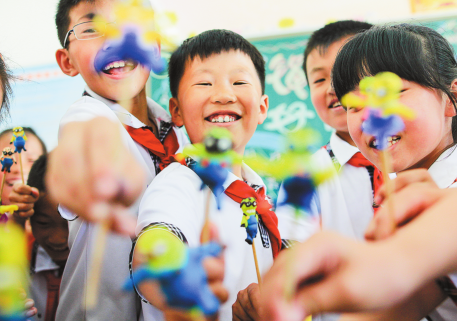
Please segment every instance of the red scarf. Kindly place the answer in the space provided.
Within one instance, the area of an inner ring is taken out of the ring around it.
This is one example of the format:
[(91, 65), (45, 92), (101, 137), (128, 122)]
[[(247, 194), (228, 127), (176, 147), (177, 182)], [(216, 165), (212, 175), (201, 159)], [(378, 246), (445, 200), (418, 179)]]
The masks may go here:
[(271, 206), (266, 198), (264, 186), (262, 187), (256, 192), (254, 189), (244, 182), (240, 180), (236, 180), (225, 190), (225, 194), (239, 204), (244, 199), (250, 197), (255, 197), (257, 204), (257, 213), (261, 218), (268, 232), (271, 242), (273, 254), (273, 258), (276, 258), (281, 248), (281, 239), (278, 227), (278, 220), (276, 214), (271, 210)]
[(160, 160), (159, 168), (162, 170), (166, 167), (171, 163), (175, 161), (175, 154), (179, 147), (178, 140), (175, 132), (172, 127), (164, 140), (163, 145), (157, 138), (149, 127), (134, 128), (129, 126), (125, 126), (126, 129), (134, 141), (135, 141), (147, 149), (153, 154), (157, 156)]
[[(383, 183), (383, 179), (381, 171), (368, 160), (363, 156), (361, 152), (357, 152), (357, 153), (353, 155), (349, 161), (347, 163), (355, 167), (371, 167), (374, 169), (372, 186), (373, 190), (373, 194), (376, 195), (377, 192), (382, 185)], [(378, 206), (373, 206), (374, 212), (376, 213), (379, 208)]]

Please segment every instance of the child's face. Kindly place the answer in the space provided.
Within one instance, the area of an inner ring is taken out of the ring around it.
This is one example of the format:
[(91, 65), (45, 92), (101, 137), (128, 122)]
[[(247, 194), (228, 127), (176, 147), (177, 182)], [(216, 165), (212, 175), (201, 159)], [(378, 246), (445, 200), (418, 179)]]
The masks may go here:
[(348, 38), (344, 38), (331, 44), (328, 48), (325, 54), (321, 55), (318, 47), (311, 51), (307, 58), (306, 65), (312, 103), (322, 121), (333, 128), (338, 132), (348, 132), (347, 126), (346, 113), (337, 98), (331, 83), (331, 74), (332, 68), (339, 50)]
[[(95, 69), (94, 64), (94, 60), (98, 52), (104, 44), (105, 37), (87, 40), (77, 40), (72, 32), (68, 38), (69, 42), (67, 49), (59, 49), (56, 55), (57, 60), (64, 73), (71, 76), (81, 75), (90, 89), (105, 98), (117, 101), (123, 99), (129, 99), (134, 97), (139, 94), (144, 87), (149, 76), (149, 70), (140, 65), (136, 64), (133, 69), (129, 66), (113, 68), (106, 72), (98, 73)], [(114, 16), (112, 11), (114, 2), (113, 0), (98, 0), (93, 3), (83, 1), (69, 11), (70, 23), (68, 30), (72, 29), (75, 24), (93, 20), (95, 14), (103, 16), (106, 20), (110, 22), (114, 21)]]
[[(416, 168), (423, 168), (428, 169), (446, 147), (453, 143), (451, 128), (452, 116), (455, 115), (454, 108), (449, 99), (438, 90), (429, 89), (421, 86), (416, 83), (403, 80), (403, 90), (399, 101), (415, 111), (416, 115), (415, 119), (411, 121), (405, 121), (405, 129), (396, 136), (393, 137), (393, 144), (386, 149), (390, 154), (392, 158), (393, 170), (395, 172)], [(360, 150), (376, 167), (381, 168), (380, 155), (379, 150), (373, 147), (374, 137), (366, 134), (362, 132), (361, 127), (365, 113), (364, 109), (352, 108), (348, 108), (347, 119), (349, 131), (352, 138)], [(358, 88), (354, 93), (359, 94)]]
[(61, 217), (57, 209), (58, 204), (51, 200), (47, 193), (41, 193), (40, 197), (34, 206), (34, 213), (30, 220), (31, 222), (32, 232), (38, 244), (42, 246), (56, 264), (63, 265), (68, 257), (69, 252), (68, 241), (68, 222)]
[(214, 54), (203, 60), (198, 57), (186, 64), (184, 73), (178, 87), (178, 97), (170, 99), (170, 112), (176, 125), (180, 126), (185, 125), (188, 134), (192, 143), (198, 143), (203, 141), (203, 137), (207, 130), (215, 126), (225, 127), (233, 134), (234, 142), (234, 150), (240, 154), (244, 153), (245, 146), (252, 136), (258, 124), (262, 124), (267, 115), (268, 103), (268, 97), (262, 94), (260, 81), (253, 63), (249, 56), (239, 51), (230, 50), (219, 54)]
[[(26, 132), (27, 140), (25, 144), (26, 151), (21, 151), (22, 162), (22, 166), (24, 177), (25, 182), (27, 182), (29, 172), (33, 164), (44, 152), (41, 144), (36, 136)], [(3, 206), (10, 204), (9, 199), (9, 195), (15, 182), (22, 182), (19, 161), (19, 153), (14, 153), (13, 155), (17, 163), (12, 165), (10, 169), (11, 171), (10, 173), (6, 172), (5, 182), (3, 192), (1, 196)], [(9, 134), (5, 134), (0, 137), (0, 146), (6, 147), (10, 146), (14, 152), (14, 144), (9, 144), (11, 140), (12, 136), (12, 132)], [(4, 173), (0, 171), (0, 180), (3, 180)]]

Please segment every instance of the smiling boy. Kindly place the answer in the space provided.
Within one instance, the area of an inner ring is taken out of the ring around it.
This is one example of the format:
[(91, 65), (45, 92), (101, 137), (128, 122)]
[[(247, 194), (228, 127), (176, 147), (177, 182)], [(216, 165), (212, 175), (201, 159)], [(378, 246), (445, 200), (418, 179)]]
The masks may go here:
[[(233, 150), (242, 157), (246, 145), (258, 125), (266, 119), (268, 107), (268, 97), (264, 94), (265, 78), (264, 60), (256, 48), (239, 35), (225, 30), (210, 30), (185, 41), (171, 57), (169, 73), (172, 96), (169, 105), (173, 121), (178, 125), (185, 125), (192, 143), (201, 143), (207, 130), (216, 127), (225, 127), (233, 136)], [(204, 219), (204, 208), (206, 193), (200, 189), (201, 180), (192, 169), (178, 163), (174, 163), (162, 171), (146, 191), (141, 202), (137, 228), (140, 237), (146, 233), (154, 233), (155, 228), (164, 226), (191, 247), (199, 246)], [(232, 320), (231, 305), (235, 302), (237, 292), (253, 282), (257, 281), (255, 266), (251, 247), (245, 242), (246, 230), (240, 227), (243, 216), (240, 204), (232, 195), (238, 195), (245, 198), (253, 195), (243, 195), (242, 190), (234, 187), (240, 184), (254, 194), (258, 203), (264, 203), (269, 210), (268, 201), (264, 193), (265, 187), (260, 177), (243, 163), (233, 167), (224, 185), (224, 194), (221, 195), (222, 209), (218, 211), (212, 194), (211, 219), (218, 229), (221, 243), (226, 246), (224, 251), (225, 267), (225, 278), (223, 283), (229, 293), (229, 298), (220, 308), (219, 320)], [(260, 210), (258, 204), (259, 220), (259, 237), (254, 239), (261, 273), (265, 272), (272, 264), (273, 258), (279, 251), (280, 243), (276, 217), (273, 212)], [(152, 317), (155, 313), (151, 305), (143, 303), (144, 320), (159, 320)], [(145, 291), (141, 295), (151, 302), (156, 294)]]
[[(304, 53), (303, 69), (309, 84), (311, 100), (316, 111), (323, 122), (332, 127), (336, 131), (331, 135), (330, 142), (315, 154), (316, 159), (322, 164), (335, 169), (335, 176), (330, 180), (318, 186), (311, 208), (312, 215), (306, 215), (298, 222), (294, 219), (293, 210), (289, 205), (278, 206), (276, 211), (281, 220), (280, 229), (283, 239), (292, 238), (302, 242), (321, 228), (335, 230), (347, 236), (363, 239), (365, 229), (373, 216), (373, 197), (374, 191), (378, 186), (376, 178), (381, 176), (375, 167), (361, 155), (349, 134), (347, 122), (347, 115), (336, 95), (331, 82), (332, 68), (339, 50), (350, 37), (371, 27), (373, 25), (363, 22), (348, 20), (331, 23), (316, 31), (311, 35)], [(283, 195), (281, 189), (278, 198), (278, 204)], [(297, 222), (301, 226), (292, 228)], [(294, 230), (294, 235), (289, 234)], [(316, 221), (315, 217), (321, 218)]]
[[(83, 300), (86, 295), (86, 284), (89, 271), (91, 252), (95, 246), (94, 225), (81, 219), (92, 221), (102, 218), (112, 221), (111, 228), (127, 232), (129, 224), (136, 221), (138, 204), (131, 207), (129, 212), (124, 209), (133, 203), (165, 164), (165, 160), (177, 152), (188, 141), (183, 132), (174, 125), (165, 110), (146, 96), (145, 85), (151, 71), (133, 60), (110, 62), (100, 73), (95, 70), (94, 58), (105, 43), (104, 28), (95, 27), (92, 20), (96, 15), (100, 15), (111, 24), (114, 20), (114, 0), (60, 0), (56, 15), (57, 32), (63, 48), (56, 51), (57, 62), (64, 73), (73, 77), (80, 74), (87, 84), (83, 96), (69, 108), (61, 121), (59, 131), (59, 145), (50, 157), (47, 178), (47, 184), (50, 193), (60, 204), (59, 210), (62, 216), (69, 220), (69, 244), (71, 250), (63, 276), (57, 320), (136, 320), (139, 315), (140, 304), (137, 295), (121, 292), (122, 284), (129, 274), (128, 265), (131, 242), (130, 237), (113, 234), (108, 234), (102, 267), (97, 307), (88, 311)], [(117, 103), (121, 99), (131, 100), (131, 110), (127, 110)]]

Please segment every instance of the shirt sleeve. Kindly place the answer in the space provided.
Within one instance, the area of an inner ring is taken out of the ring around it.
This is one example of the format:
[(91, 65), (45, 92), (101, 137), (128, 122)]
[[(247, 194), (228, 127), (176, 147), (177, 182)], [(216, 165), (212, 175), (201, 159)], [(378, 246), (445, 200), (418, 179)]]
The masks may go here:
[(77, 121), (88, 121), (96, 117), (105, 117), (109, 119), (114, 122), (119, 122), (119, 121), (116, 115), (106, 104), (91, 97), (85, 96), (82, 97), (73, 104), (70, 107), (62, 118), (59, 125), (59, 136), (62, 129), (66, 124)]
[(143, 229), (151, 224), (160, 222), (172, 225), (179, 229), (191, 247), (199, 245), (200, 234), (204, 221), (204, 211), (203, 207), (204, 201), (203, 193), (200, 190), (201, 182), (197, 175), (190, 169), (178, 163), (173, 163), (161, 172), (152, 182), (145, 191), (140, 204), (138, 220), (136, 231), (138, 235)]

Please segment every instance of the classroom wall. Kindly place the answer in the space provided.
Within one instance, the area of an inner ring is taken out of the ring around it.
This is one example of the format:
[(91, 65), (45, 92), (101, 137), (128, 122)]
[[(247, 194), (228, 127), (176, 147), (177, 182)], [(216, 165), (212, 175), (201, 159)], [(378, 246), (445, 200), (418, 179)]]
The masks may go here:
[[(13, 88), (15, 95), (11, 108), (11, 119), (0, 124), (0, 130), (18, 125), (34, 127), (51, 150), (57, 143), (58, 123), (65, 111), (83, 92), (84, 83), (80, 76), (70, 78), (62, 73), (55, 62), (55, 51), (60, 47), (55, 30), (54, 17), (58, 0), (0, 0), (0, 51), (16, 74), (24, 80), (17, 82)], [(424, 15), (411, 14), (410, 0), (384, 0), (382, 7), (376, 0), (321, 0), (317, 2), (309, 0), (233, 0), (229, 1), (221, 0), (150, 0), (160, 9), (174, 12), (178, 18), (176, 28), (181, 38), (185, 38), (191, 34), (214, 28), (224, 28), (233, 30), (260, 44), (265, 39), (272, 38), (277, 39), (287, 34), (305, 34), (333, 20), (350, 19), (368, 20), (373, 23), (391, 21), (411, 21), (429, 19), (439, 15), (457, 16), (457, 12), (443, 12)], [(293, 26), (281, 29), (278, 22), (288, 17)], [(166, 106), (167, 95), (163, 95), (160, 102)], [(166, 82), (162, 82), (161, 93), (166, 92)], [(266, 122), (276, 128), (279, 123)], [(306, 115), (311, 116), (310, 105)], [(270, 113), (272, 117), (279, 114)]]

